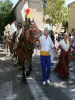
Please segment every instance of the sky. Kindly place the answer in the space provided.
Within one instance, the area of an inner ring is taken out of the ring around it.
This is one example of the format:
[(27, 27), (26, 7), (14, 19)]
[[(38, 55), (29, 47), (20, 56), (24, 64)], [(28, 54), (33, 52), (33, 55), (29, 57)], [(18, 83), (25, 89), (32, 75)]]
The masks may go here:
[[(75, 0), (66, 0), (66, 5), (67, 5), (75, 1)], [(10, 0), (12, 1), (14, 5), (19, 1), (17, 0)]]
[(19, 1), (17, 0), (9, 0), (12, 1), (13, 5), (14, 5)]
[(66, 5), (67, 5), (75, 1), (75, 0), (66, 0)]

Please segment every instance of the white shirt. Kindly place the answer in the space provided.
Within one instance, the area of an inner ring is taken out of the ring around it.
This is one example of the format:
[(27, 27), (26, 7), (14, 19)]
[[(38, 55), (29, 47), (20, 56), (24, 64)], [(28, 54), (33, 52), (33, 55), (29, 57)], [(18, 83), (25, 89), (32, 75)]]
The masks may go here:
[(59, 44), (63, 49), (63, 50), (67, 52), (69, 49), (70, 45), (68, 39), (66, 44), (64, 40), (64, 39), (60, 41)]
[(41, 51), (44, 51), (49, 52), (51, 48), (55, 47), (54, 46), (54, 45), (49, 35), (48, 35), (47, 40), (45, 35), (43, 35), (39, 38), (41, 49)]
[(13, 22), (10, 27), (9, 35), (10, 34), (11, 36), (14, 32), (18, 31), (17, 30), (16, 26)]

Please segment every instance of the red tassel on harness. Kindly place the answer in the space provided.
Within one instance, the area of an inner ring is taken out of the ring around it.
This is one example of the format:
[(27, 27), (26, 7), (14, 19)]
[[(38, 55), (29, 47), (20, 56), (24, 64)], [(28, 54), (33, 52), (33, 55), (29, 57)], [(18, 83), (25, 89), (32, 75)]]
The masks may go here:
[(29, 8), (25, 10), (26, 15), (28, 15), (30, 13), (30, 9)]

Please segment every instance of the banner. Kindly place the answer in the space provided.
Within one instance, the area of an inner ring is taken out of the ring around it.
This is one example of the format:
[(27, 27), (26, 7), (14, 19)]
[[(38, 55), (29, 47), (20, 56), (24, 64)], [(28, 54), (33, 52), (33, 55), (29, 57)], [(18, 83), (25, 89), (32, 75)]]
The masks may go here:
[(27, 12), (25, 12), (27, 8), (28, 10), (28, 2), (26, 0), (26, 2), (22, 9), (21, 13), (23, 20), (24, 21), (25, 21), (25, 17), (26, 13)]
[(14, 23), (12, 23), (10, 27), (10, 28), (9, 34), (12, 35), (16, 30), (17, 32), (17, 29)]

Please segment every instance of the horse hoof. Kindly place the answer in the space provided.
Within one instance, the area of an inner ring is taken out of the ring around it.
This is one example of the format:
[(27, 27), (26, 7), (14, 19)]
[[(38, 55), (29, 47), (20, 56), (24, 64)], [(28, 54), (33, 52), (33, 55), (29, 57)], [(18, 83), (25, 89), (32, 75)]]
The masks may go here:
[(25, 79), (23, 79), (22, 82), (22, 84), (26, 84), (27, 83)]
[(30, 71), (27, 71), (26, 74), (26, 76), (30, 76)]
[(18, 67), (18, 69), (20, 72), (22, 68), (20, 67)]
[(14, 64), (15, 67), (17, 67), (17, 64)]
[(31, 73), (32, 69), (32, 68), (30, 68), (29, 70)]

